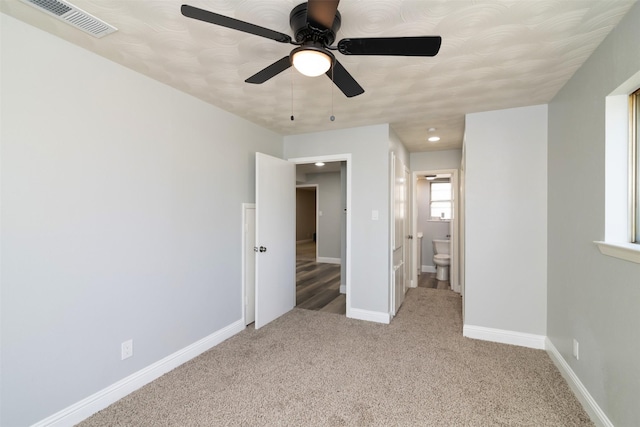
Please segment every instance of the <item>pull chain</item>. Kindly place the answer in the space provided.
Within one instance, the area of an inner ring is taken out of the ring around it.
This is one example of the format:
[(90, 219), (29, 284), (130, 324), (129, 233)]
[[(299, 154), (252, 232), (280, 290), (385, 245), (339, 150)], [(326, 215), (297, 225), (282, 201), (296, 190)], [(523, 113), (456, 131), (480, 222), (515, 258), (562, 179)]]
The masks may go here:
[(335, 87), (334, 78), (334, 64), (332, 64), (331, 71), (331, 114), (330, 119), (332, 122), (335, 121), (334, 110), (334, 85)]
[(292, 66), (290, 75), (291, 77), (290, 82), (291, 80), (291, 115), (290, 117), (291, 121), (294, 121), (294, 117), (293, 113), (294, 109), (293, 104), (293, 72), (294, 74), (293, 67)]

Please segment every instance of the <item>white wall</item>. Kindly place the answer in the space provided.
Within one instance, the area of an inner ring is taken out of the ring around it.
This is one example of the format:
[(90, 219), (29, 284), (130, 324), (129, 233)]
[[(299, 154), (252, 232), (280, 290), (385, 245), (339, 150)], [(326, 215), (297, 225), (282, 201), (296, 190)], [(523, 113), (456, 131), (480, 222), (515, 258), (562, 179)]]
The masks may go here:
[(465, 252), (466, 266), (465, 325), (512, 331), (544, 336), (546, 331), (547, 202), (547, 106), (536, 106), (466, 115), (466, 137)]
[[(2, 193), (1, 218), (2, 414), (1, 425), (15, 426), (32, 424), (241, 319), (241, 202), (254, 202), (254, 151), (280, 156), (282, 137), (2, 14), (1, 89), (2, 93), (1, 166)], [(120, 361), (120, 343), (133, 338), (134, 357)]]
[(341, 205), (341, 187), (340, 172), (329, 173), (307, 174), (307, 180), (305, 184), (318, 184), (319, 203), (318, 210), (322, 212), (322, 215), (318, 217), (317, 234), (317, 251), (318, 257), (340, 259), (341, 255), (341, 220), (343, 215)]
[[(353, 308), (374, 313), (389, 313), (389, 144), (389, 125), (376, 125), (364, 127), (284, 137), (284, 158), (297, 158), (352, 153), (352, 205), (351, 220), (352, 224), (351, 251), (351, 304)], [(372, 220), (372, 210), (378, 210), (379, 220)]]
[(389, 127), (389, 147), (390, 151), (395, 153), (395, 154), (408, 169), (410, 169), (410, 154), (395, 131)]
[[(548, 337), (612, 423), (617, 426), (637, 426), (640, 419), (640, 332), (640, 265), (602, 255), (592, 241), (604, 240), (605, 230), (605, 97), (640, 70), (640, 4), (636, 4), (606, 39), (549, 104), (549, 172)], [(575, 337), (579, 341), (580, 359), (572, 358), (572, 341)]]

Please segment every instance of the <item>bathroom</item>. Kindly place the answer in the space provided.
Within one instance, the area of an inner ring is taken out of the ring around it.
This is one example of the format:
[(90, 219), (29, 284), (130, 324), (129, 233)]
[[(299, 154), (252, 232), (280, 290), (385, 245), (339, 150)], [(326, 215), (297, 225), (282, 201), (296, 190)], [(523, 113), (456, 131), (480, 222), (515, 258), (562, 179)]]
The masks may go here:
[(416, 228), (416, 234), (418, 238), (418, 286), (442, 289), (452, 289), (451, 282), (451, 239), (454, 229), (452, 220), (454, 213), (452, 173), (426, 173), (416, 176), (416, 205), (417, 209)]

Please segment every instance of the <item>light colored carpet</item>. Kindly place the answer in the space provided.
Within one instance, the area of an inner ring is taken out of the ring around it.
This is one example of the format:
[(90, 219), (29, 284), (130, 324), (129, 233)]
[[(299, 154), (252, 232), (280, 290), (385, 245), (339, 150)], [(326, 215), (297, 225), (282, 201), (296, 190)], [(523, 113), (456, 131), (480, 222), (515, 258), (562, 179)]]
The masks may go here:
[(461, 332), (461, 299), (455, 292), (445, 290), (417, 288), (410, 290), (398, 315), (389, 326), (354, 320), (335, 314), (296, 309), (260, 330), (248, 329), (119, 401), (79, 425), (84, 426), (217, 426), (221, 425), (274, 426), (580, 426), (593, 425), (546, 353), (542, 351), (463, 338)]

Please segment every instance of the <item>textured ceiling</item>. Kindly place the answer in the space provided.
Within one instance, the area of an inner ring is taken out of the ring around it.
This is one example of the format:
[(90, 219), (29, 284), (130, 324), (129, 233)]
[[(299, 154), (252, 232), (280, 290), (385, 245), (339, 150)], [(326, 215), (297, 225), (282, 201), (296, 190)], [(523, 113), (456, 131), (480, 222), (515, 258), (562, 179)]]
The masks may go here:
[[(440, 52), (436, 57), (400, 57), (336, 56), (366, 91), (363, 95), (348, 99), (324, 76), (313, 78), (302, 76), (292, 68), (261, 85), (243, 83), (246, 78), (289, 53), (293, 46), (186, 18), (180, 14), (180, 4), (185, 3), (289, 34), (289, 11), (302, 0), (72, 0), (73, 4), (118, 28), (117, 32), (100, 39), (96, 39), (17, 0), (1, 0), (1, 11), (148, 76), (284, 135), (383, 123), (389, 123), (411, 152), (461, 148), (466, 113), (548, 103), (632, 6), (635, 0), (341, 0), (339, 7), (343, 24), (336, 38), (356, 37), (441, 35), (443, 40)], [(433, 133), (442, 138), (437, 144), (426, 141)], [(436, 132), (426, 132), (433, 126)]]

